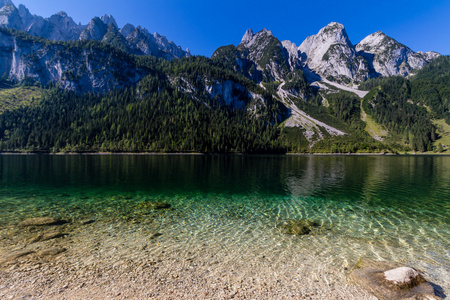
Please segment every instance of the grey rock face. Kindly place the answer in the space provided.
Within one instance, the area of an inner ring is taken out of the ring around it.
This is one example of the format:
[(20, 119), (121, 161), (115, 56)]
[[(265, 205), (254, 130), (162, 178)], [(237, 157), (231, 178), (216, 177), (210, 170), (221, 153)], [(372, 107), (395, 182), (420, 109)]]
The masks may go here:
[(83, 49), (83, 48), (43, 43), (21, 39), (4, 33), (0, 33), (0, 74), (7, 74), (11, 80), (20, 81), (26, 77), (32, 78), (36, 82), (46, 85), (52, 82), (64, 89), (85, 93), (90, 92), (102, 93), (120, 88), (134, 85), (146, 75), (145, 71), (138, 68), (132, 62), (124, 61), (122, 57), (117, 57), (96, 48)]
[(23, 26), (22, 19), (19, 13), (19, 12), (15, 6), (7, 3), (7, 4), (1, 7), (0, 10), (0, 26), (2, 26), (18, 30), (21, 30)]
[(59, 30), (62, 37), (64, 41), (69, 41), (78, 40), (81, 33), (87, 26), (80, 25), (76, 24), (72, 18), (68, 16), (65, 12), (60, 12), (53, 15), (47, 20), (54, 25)]

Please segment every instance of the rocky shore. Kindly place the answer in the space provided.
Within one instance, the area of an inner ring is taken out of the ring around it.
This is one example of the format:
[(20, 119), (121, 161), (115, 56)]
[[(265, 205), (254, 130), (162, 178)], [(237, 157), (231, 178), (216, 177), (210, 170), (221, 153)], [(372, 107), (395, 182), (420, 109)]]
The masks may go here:
[[(326, 227), (308, 220), (286, 220), (263, 234), (258, 230), (248, 227), (247, 216), (240, 216), (240, 206), (231, 206), (229, 210), (224, 210), (210, 222), (199, 222), (190, 211), (184, 211), (168, 203), (159, 201), (142, 201), (137, 203), (133, 214), (125, 216), (111, 210), (109, 217), (102, 218), (90, 217), (69, 218), (46, 216), (25, 219), (0, 227), (0, 299), (7, 299), (335, 299), (377, 299), (369, 288), (351, 276), (365, 270), (357, 266), (356, 261), (335, 260), (333, 254), (328, 253), (333, 242)], [(307, 246), (322, 244), (323, 248)], [(222, 223), (216, 226), (219, 219)], [(197, 221), (189, 222), (193, 218)]]
[(128, 222), (93, 222), (61, 223), (48, 218), (39, 220), (28, 220), (19, 226), (2, 231), (2, 243), (0, 255), (0, 298), (7, 299), (211, 299), (376, 299), (362, 289), (347, 283), (344, 270), (330, 269), (315, 261), (313, 257), (305, 257), (299, 261), (293, 261), (287, 257), (273, 265), (270, 258), (252, 251), (233, 249), (233, 245), (218, 244), (194, 243), (188, 246), (177, 247), (177, 241), (180, 237), (171, 236), (169, 232), (158, 232), (153, 230), (158, 228), (150, 224), (135, 224)]

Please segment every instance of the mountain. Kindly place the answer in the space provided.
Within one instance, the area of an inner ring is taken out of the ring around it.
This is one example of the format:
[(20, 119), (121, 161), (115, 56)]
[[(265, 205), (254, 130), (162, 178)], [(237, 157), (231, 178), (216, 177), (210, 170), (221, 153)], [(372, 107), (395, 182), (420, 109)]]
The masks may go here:
[[(166, 38), (142, 27), (127, 24), (120, 29), (112, 15), (96, 16), (86, 25), (76, 24), (64, 11), (46, 19), (33, 15), (22, 5), (17, 8), (8, 0), (0, 0), (1, 7), (0, 20), (0, 89), (6, 89), (0, 96), (0, 151), (72, 152), (98, 151), (215, 152), (231, 153), (240, 152), (389, 152), (447, 150), (445, 122), (449, 121), (448, 90), (449, 59), (434, 52), (415, 52), (380, 32), (374, 33), (355, 45), (350, 40), (342, 23), (330, 23), (298, 46), (289, 40), (280, 41), (267, 28), (255, 33), (249, 28), (238, 44), (219, 47), (210, 58), (194, 57)], [(11, 94), (30, 95), (30, 89), (33, 96), (19, 100), (11, 98)]]
[(292, 55), (293, 59), (297, 58), (303, 67), (311, 70), (323, 77), (336, 81), (346, 83), (353, 81), (359, 82), (380, 76), (407, 76), (413, 71), (421, 68), (440, 55), (435, 52), (415, 52), (381, 32), (374, 33), (365, 38), (355, 46), (351, 42), (342, 24), (332, 22), (320, 30), (317, 34), (306, 38), (298, 48), (296, 54), (290, 41), (283, 41)]
[[(113, 29), (109, 29), (111, 25), (122, 33), (124, 39), (119, 48), (132, 54), (143, 55), (149, 54), (169, 60), (190, 56), (189, 50), (184, 50), (165, 37), (157, 33), (151, 34), (145, 29), (138, 27), (142, 35), (136, 34), (129, 36), (137, 29), (129, 24), (126, 25), (124, 30), (119, 29), (114, 17), (110, 15), (105, 15), (101, 17), (95, 17), (86, 25), (77, 24), (64, 12), (60, 12), (48, 18), (32, 15), (24, 5), (20, 5), (17, 9), (14, 4), (9, 0), (0, 0), (0, 26), (12, 29), (25, 31), (33, 36), (40, 37), (55, 41), (97, 40), (98, 41), (110, 42), (116, 47), (118, 38)], [(112, 33), (117, 38), (111, 38)], [(140, 39), (136, 41), (136, 35)], [(130, 26), (134, 29), (129, 30)]]

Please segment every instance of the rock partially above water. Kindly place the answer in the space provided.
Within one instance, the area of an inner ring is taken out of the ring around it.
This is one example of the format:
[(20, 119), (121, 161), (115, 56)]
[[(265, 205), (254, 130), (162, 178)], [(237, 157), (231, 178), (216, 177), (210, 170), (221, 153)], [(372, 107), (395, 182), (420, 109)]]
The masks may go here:
[(33, 218), (27, 219), (19, 223), (18, 226), (20, 227), (37, 226), (52, 225), (56, 224), (60, 222), (60, 220), (52, 217), (42, 217), (38, 218)]
[(384, 272), (386, 283), (400, 289), (405, 289), (412, 288), (426, 282), (426, 281), (418, 271), (412, 268), (408, 267), (401, 267)]
[(392, 300), (399, 299), (443, 299), (435, 295), (433, 286), (423, 278), (423, 276), (415, 269), (407, 267), (399, 267), (399, 265), (391, 262), (381, 261), (375, 261), (368, 259), (362, 259), (357, 263), (357, 268), (350, 275), (350, 280), (373, 294), (380, 299)]

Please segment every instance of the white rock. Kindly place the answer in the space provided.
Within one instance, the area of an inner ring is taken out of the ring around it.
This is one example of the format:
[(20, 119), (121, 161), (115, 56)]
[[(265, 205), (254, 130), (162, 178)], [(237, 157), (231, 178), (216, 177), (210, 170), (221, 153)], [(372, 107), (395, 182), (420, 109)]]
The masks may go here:
[(408, 283), (416, 277), (420, 275), (421, 274), (417, 271), (409, 267), (401, 267), (392, 270), (386, 271), (384, 272), (385, 278), (385, 279), (389, 281), (393, 281), (395, 284), (399, 284)]

